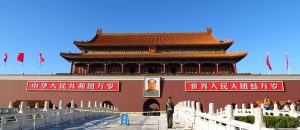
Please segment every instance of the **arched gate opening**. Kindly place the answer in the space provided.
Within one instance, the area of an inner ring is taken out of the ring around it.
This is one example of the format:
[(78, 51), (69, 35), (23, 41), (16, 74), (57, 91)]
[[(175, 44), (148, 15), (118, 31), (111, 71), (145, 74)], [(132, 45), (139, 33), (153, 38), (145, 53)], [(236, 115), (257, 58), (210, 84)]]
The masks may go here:
[(160, 116), (160, 112), (152, 112), (155, 111), (160, 111), (160, 105), (158, 101), (152, 98), (147, 100), (146, 100), (143, 105), (143, 112), (147, 112), (142, 114), (145, 116)]

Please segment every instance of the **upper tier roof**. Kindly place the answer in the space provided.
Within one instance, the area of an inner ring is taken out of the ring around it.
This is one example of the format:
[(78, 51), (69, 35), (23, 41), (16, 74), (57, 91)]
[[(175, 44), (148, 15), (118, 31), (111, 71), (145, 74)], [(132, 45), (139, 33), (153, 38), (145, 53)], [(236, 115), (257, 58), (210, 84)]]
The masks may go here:
[(230, 46), (233, 42), (233, 40), (223, 41), (221, 41), (214, 37), (210, 28), (209, 29), (208, 27), (206, 32), (190, 32), (168, 33), (103, 33), (98, 29), (96, 34), (94, 38), (92, 40), (88, 41), (76, 41), (73, 43), (81, 49), (85, 47), (116, 46), (187, 46), (194, 45), (213, 46), (226, 45)]

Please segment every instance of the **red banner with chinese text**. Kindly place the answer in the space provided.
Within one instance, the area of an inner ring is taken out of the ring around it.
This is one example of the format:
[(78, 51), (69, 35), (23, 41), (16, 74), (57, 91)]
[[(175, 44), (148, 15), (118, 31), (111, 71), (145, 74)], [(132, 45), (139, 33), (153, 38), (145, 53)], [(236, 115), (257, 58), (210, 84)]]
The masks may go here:
[(28, 81), (27, 83), (26, 90), (30, 90), (47, 91), (119, 91), (119, 81)]
[(185, 84), (185, 91), (284, 91), (284, 86), (283, 81), (186, 81)]

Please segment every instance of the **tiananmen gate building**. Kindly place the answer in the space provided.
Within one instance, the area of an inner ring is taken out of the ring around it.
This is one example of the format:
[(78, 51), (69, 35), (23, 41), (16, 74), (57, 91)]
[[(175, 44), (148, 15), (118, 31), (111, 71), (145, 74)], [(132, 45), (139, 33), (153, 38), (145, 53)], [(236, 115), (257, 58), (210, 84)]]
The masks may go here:
[(125, 73), (138, 74), (147, 74), (151, 73), (160, 74), (202, 74), (233, 74), (237, 73), (236, 63), (242, 59), (247, 55), (247, 52), (240, 52), (230, 53), (225, 51), (233, 44), (233, 40), (218, 40), (212, 33), (212, 29), (208, 28), (206, 32), (173, 33), (104, 33), (99, 29), (93, 39), (89, 41), (80, 41), (82, 42), (75, 41), (74, 43), (81, 51), (81, 53), (61, 53), (61, 56), (72, 63), (71, 73), (80, 74), (108, 74), (117, 73), (121, 74)]
[[(74, 45), (80, 49), (81, 53), (60, 53), (60, 56), (71, 63), (70, 73), (66, 74), (46, 75), (0, 75), (0, 107), (7, 106), (11, 100), (17, 108), (19, 101), (24, 100), (31, 102), (38, 102), (47, 100), (58, 107), (59, 100), (63, 100), (66, 106), (73, 100), (78, 107), (81, 101), (88, 102), (100, 102), (116, 106), (120, 111), (127, 112), (136, 112), (147, 111), (152, 104), (157, 105), (159, 110), (164, 110), (167, 97), (171, 96), (174, 103), (185, 100), (199, 101), (202, 105), (204, 111), (208, 111), (208, 103), (215, 103), (216, 108), (223, 107), (228, 104), (240, 104), (245, 102), (250, 103), (263, 100), (267, 95), (271, 100), (278, 101), (290, 100), (294, 101), (300, 99), (299, 91), (300, 75), (266, 75), (244, 74), (238, 73), (237, 68), (237, 63), (245, 57), (249, 53), (245, 52), (227, 52), (227, 49), (235, 42), (232, 40), (219, 40), (212, 33), (212, 29), (208, 27), (205, 32), (139, 33), (103, 33), (101, 29), (97, 30), (95, 35), (91, 40), (85, 41), (75, 41)], [(155, 93), (148, 93), (150, 80), (155, 82)]]

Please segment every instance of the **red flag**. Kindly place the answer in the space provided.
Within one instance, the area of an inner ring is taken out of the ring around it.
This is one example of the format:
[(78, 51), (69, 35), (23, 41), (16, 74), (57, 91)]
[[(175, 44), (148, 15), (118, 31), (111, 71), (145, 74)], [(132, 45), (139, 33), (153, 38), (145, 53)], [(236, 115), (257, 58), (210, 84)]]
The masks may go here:
[(289, 68), (288, 55), (286, 51), (286, 70), (290, 69)]
[(272, 67), (271, 67), (268, 51), (267, 53), (266, 63), (268, 68), (268, 69), (272, 71)]
[(150, 48), (149, 46), (149, 50), (151, 53), (155, 53), (156, 51), (156, 47), (152, 46)]
[(45, 60), (42, 55), (42, 53), (39, 53), (40, 57), (40, 62), (44, 62)]
[(8, 56), (7, 52), (5, 53), (4, 54), (4, 62), (7, 62)]
[(20, 52), (22, 53), (19, 53), (17, 57), (17, 61), (22, 62), (24, 61), (24, 52)]

